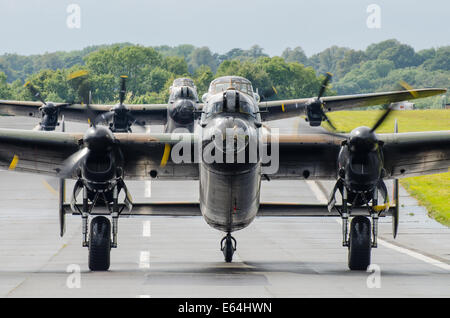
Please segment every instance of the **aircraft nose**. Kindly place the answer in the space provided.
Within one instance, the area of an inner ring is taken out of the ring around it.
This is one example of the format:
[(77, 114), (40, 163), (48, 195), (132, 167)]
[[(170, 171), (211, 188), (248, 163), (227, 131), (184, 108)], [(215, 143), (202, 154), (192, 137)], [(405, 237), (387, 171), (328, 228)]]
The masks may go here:
[(257, 143), (257, 130), (242, 119), (231, 117), (224, 117), (218, 118), (212, 122), (208, 126), (203, 136), (203, 144), (206, 145), (214, 146), (214, 149), (224, 156), (229, 156), (233, 157), (241, 153), (247, 153), (246, 149), (252, 148), (254, 147), (249, 147), (250, 143)]
[(179, 99), (174, 103), (172, 108), (170, 112), (170, 117), (174, 119), (176, 122), (181, 123), (188, 123), (193, 121), (194, 119), (194, 113), (193, 113), (195, 109), (193, 100), (188, 99)]

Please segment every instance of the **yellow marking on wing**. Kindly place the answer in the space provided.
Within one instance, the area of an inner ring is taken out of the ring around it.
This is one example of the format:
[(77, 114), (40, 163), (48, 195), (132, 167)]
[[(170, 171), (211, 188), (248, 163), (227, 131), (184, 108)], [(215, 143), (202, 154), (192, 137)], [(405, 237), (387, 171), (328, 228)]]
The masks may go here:
[(282, 111), (285, 112), (285, 107), (283, 103), (281, 106), (282, 107)]
[(400, 85), (411, 93), (412, 96), (416, 98), (418, 97), (418, 95), (417, 91), (414, 90), (409, 84), (404, 81), (400, 81)]
[(169, 144), (165, 144), (164, 152), (163, 156), (161, 160), (160, 167), (164, 167), (166, 165), (170, 155), (171, 146)]
[(81, 71), (77, 71), (72, 73), (68, 75), (68, 79), (70, 80), (76, 78), (87, 75), (88, 73), (88, 71), (84, 70), (79, 70)]
[(53, 188), (46, 180), (42, 180), (43, 185), (53, 194), (56, 196), (58, 196), (58, 191)]
[(16, 167), (19, 160), (19, 157), (16, 155), (15, 154), (10, 164), (9, 169), (10, 170), (14, 170)]

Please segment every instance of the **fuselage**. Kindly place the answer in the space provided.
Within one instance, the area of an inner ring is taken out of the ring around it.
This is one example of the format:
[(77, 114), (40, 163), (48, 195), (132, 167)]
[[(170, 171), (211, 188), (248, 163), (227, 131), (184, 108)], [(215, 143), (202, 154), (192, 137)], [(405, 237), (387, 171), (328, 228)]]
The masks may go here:
[(165, 133), (171, 133), (181, 128), (189, 132), (193, 132), (195, 119), (193, 113), (197, 110), (198, 98), (197, 90), (192, 80), (187, 78), (180, 78), (175, 79), (170, 89), (170, 94), (168, 102), (167, 117), (167, 122), (165, 126)]
[(207, 94), (203, 99), (205, 103), (201, 120), (198, 127), (201, 131), (202, 149), (202, 158), (199, 169), (200, 205), (202, 214), (209, 225), (222, 231), (231, 232), (244, 228), (250, 224), (258, 212), (260, 200), (261, 172), (261, 160), (258, 149), (261, 136), (259, 109), (249, 81), (239, 77), (224, 77), (213, 81)]

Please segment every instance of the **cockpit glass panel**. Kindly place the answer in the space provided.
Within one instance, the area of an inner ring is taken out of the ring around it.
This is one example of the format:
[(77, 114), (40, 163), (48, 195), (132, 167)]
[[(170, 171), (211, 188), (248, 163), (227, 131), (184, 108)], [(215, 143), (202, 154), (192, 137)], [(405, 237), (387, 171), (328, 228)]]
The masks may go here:
[(217, 80), (211, 84), (210, 89), (210, 93), (213, 94), (224, 92), (229, 89), (235, 89), (250, 96), (253, 96), (253, 92), (252, 85), (248, 82), (245, 81), (241, 79), (234, 79), (233, 78), (229, 79)]
[(216, 114), (224, 112), (223, 111), (223, 103), (221, 102), (216, 102), (215, 104), (214, 102), (208, 110), (207, 113), (207, 117), (209, 117)]
[(240, 106), (239, 112), (241, 113), (248, 114), (254, 117), (255, 115), (253, 110), (249, 103), (241, 101)]

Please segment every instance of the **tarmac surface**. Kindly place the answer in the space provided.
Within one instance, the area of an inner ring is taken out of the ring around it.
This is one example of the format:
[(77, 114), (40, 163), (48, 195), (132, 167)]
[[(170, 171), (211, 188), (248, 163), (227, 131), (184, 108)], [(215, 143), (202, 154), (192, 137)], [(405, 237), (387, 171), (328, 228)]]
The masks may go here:
[[(81, 247), (81, 220), (79, 216), (67, 216), (67, 228), (64, 238), (59, 237), (56, 193), (46, 186), (44, 177), (1, 170), (0, 197), (0, 297), (322, 297), (450, 297), (450, 229), (428, 218), (426, 211), (402, 189), (399, 233), (396, 240), (392, 239), (390, 217), (381, 220), (379, 247), (372, 250), (372, 269), (368, 272), (352, 272), (347, 267), (347, 249), (341, 246), (341, 227), (337, 218), (303, 218), (259, 217), (247, 228), (233, 234), (238, 243), (233, 263), (225, 263), (218, 246), (223, 234), (209, 227), (201, 217), (135, 217), (119, 219), (118, 248), (111, 251), (111, 269), (107, 272), (90, 272), (87, 264), (88, 249)], [(262, 184), (262, 201), (281, 202), (322, 203), (333, 184), (329, 182), (271, 181)], [(198, 201), (198, 183), (193, 181), (171, 182), (127, 182), (135, 201)], [(282, 133), (300, 132), (305, 133), (312, 131), (300, 118), (286, 121), (270, 123), (272, 127), (280, 126)], [(31, 129), (38, 121), (30, 118), (0, 117), (0, 127)], [(87, 125), (66, 123), (69, 131), (83, 131)]]

